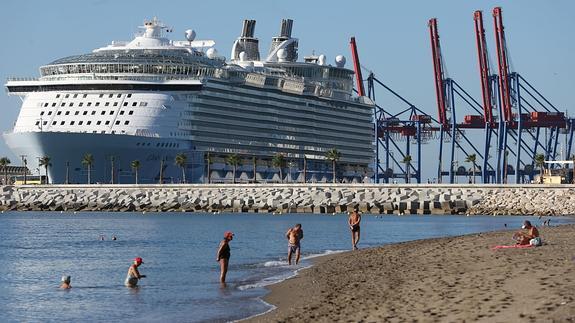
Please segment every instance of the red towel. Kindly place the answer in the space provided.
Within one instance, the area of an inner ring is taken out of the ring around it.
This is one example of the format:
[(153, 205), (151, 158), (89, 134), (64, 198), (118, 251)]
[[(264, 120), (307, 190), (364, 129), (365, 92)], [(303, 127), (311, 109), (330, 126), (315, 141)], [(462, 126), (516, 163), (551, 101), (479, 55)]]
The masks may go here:
[(520, 245), (516, 244), (514, 245), (501, 245), (495, 246), (490, 249), (494, 250), (501, 249), (518, 248), (528, 248), (533, 247), (533, 246), (529, 244), (527, 245)]

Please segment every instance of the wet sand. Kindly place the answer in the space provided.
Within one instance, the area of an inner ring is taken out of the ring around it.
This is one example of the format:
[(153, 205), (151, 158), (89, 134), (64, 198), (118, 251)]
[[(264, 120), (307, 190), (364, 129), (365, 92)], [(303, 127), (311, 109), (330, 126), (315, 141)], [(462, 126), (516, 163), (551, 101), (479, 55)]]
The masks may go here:
[(511, 231), (479, 234), (457, 237), (415, 241), (327, 256), (318, 259), (313, 267), (302, 271), (296, 277), (272, 286), (266, 301), (277, 306), (276, 310), (249, 320), (253, 322), (457, 322), (575, 322), (575, 225), (539, 228), (545, 245), (535, 248), (491, 250), (494, 245), (512, 244)]

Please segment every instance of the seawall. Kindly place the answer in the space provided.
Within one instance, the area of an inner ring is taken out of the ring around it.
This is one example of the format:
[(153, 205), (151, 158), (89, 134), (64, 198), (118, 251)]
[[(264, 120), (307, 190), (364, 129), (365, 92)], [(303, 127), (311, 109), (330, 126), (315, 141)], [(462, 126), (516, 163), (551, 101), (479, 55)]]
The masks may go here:
[(430, 184), (276, 184), (218, 184), (118, 185), (54, 185), (0, 186), (0, 211), (76, 211), (201, 212), (324, 213), (346, 212), (358, 208), (361, 212), (376, 214), (482, 214), (505, 215), (509, 214), (540, 215), (564, 215), (575, 214), (575, 185), (520, 185), (464, 184), (460, 185)]

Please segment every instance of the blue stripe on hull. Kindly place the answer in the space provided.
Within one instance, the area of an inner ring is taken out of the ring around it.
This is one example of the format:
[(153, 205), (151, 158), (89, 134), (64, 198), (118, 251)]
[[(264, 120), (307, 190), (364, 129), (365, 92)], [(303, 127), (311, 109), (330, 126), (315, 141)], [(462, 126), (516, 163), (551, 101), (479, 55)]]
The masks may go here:
[[(198, 182), (202, 180), (203, 159), (198, 151), (192, 154), (190, 141), (112, 134), (74, 133), (52, 132), (26, 132), (24, 133), (10, 133), (4, 134), (5, 142), (17, 156), (26, 155), (29, 167), (33, 174), (44, 174), (44, 169), (38, 166), (38, 158), (45, 156), (50, 156), (52, 165), (49, 169), (50, 183), (64, 183), (66, 175), (66, 162), (69, 162), (69, 183), (87, 183), (87, 169), (81, 162), (84, 155), (88, 153), (92, 154), (94, 158), (91, 174), (91, 183), (111, 183), (112, 169), (111, 155), (115, 160), (115, 183), (133, 183), (135, 178), (130, 165), (133, 160), (139, 160), (141, 164), (139, 171), (139, 183), (158, 183), (161, 157), (165, 159), (164, 182), (180, 182), (182, 175), (181, 169), (174, 165), (174, 158), (179, 153), (188, 153), (188, 163), (193, 161), (195, 169), (189, 168), (186, 175), (188, 182)], [(174, 143), (179, 144), (179, 148), (166, 148), (157, 146), (166, 143)]]

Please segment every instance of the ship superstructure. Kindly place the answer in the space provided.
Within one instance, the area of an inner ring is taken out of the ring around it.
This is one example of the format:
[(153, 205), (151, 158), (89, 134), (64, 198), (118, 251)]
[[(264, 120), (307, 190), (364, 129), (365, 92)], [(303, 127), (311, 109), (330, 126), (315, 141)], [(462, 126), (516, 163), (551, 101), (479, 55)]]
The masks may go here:
[[(304, 181), (322, 181), (331, 180), (331, 164), (326, 161), (326, 151), (336, 148), (340, 153), (338, 178), (348, 181), (359, 181), (370, 174), (370, 165), (373, 161), (373, 103), (366, 98), (353, 96), (353, 71), (345, 68), (345, 58), (338, 55), (335, 66), (329, 65), (323, 55), (306, 57), (302, 63), (297, 61), (298, 40), (291, 37), (292, 20), (282, 20), (280, 36), (274, 38), (266, 59), (260, 60), (259, 42), (255, 35), (255, 20), (246, 20), (241, 35), (234, 44), (229, 62), (217, 54), (212, 40), (195, 40), (195, 31), (187, 30), (185, 41), (171, 41), (166, 35), (172, 30), (155, 19), (145, 23), (141, 32), (130, 42), (116, 42), (87, 54), (61, 58), (41, 67), (39, 79), (11, 79), (6, 84), (9, 94), (20, 95), (23, 101), (19, 116), (12, 131), (4, 134), (6, 142), (16, 155), (25, 156), (31, 169), (41, 172), (37, 157), (50, 156), (49, 178), (56, 183), (86, 183), (88, 168), (82, 157), (89, 153), (95, 158), (90, 170), (92, 182), (134, 183), (132, 161), (139, 160), (139, 183), (178, 182), (182, 180), (182, 172), (174, 163), (175, 155), (184, 153), (187, 157), (185, 171), (188, 182), (271, 181)], [(282, 154), (286, 161), (283, 177), (271, 161), (276, 154)], [(226, 157), (236, 153), (241, 161), (236, 167), (236, 178), (232, 179), (234, 166), (226, 162)]]

